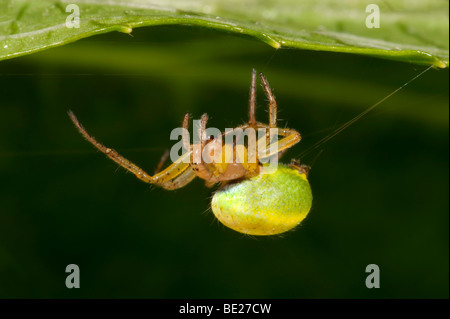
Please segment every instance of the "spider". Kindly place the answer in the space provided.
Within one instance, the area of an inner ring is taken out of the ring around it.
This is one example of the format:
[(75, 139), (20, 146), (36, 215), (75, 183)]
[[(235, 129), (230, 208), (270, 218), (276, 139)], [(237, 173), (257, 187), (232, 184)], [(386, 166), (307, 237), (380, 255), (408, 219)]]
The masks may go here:
[[(254, 154), (250, 154), (249, 146), (243, 148), (243, 160), (237, 160), (236, 144), (222, 146), (224, 155), (227, 147), (232, 147), (233, 160), (229, 161), (205, 161), (203, 156), (197, 156), (209, 146), (212, 150), (209, 155), (213, 155), (214, 151), (221, 148), (221, 138), (206, 137), (205, 132), (208, 119), (207, 113), (202, 115), (198, 132), (201, 140), (191, 145), (186, 134), (182, 134), (182, 144), (187, 151), (167, 168), (161, 170), (168, 156), (168, 151), (164, 154), (152, 177), (139, 167), (122, 156), (114, 150), (101, 144), (87, 132), (70, 110), (69, 116), (81, 134), (92, 144), (111, 159), (135, 175), (144, 182), (157, 185), (168, 190), (174, 190), (185, 186), (196, 177), (203, 179), (207, 187), (219, 184), (218, 190), (212, 196), (211, 208), (218, 220), (228, 227), (241, 233), (260, 236), (280, 234), (296, 227), (306, 216), (311, 208), (312, 196), (308, 178), (309, 167), (302, 165), (295, 159), (288, 165), (280, 164), (274, 172), (268, 172), (269, 165), (262, 161), (273, 156), (280, 158), (286, 150), (298, 143), (301, 139), (301, 134), (292, 129), (277, 127), (277, 102), (263, 73), (259, 74), (269, 105), (269, 124), (264, 124), (256, 121), (255, 114), (256, 92), (256, 71), (252, 70), (249, 104), (249, 122), (234, 129), (248, 129), (263, 130), (267, 135), (262, 137), (263, 147)], [(283, 137), (274, 144), (267, 136), (270, 129), (277, 129), (277, 135)], [(183, 127), (188, 133), (190, 115), (186, 113), (183, 120)], [(257, 157), (255, 162), (249, 160), (250, 156)], [(225, 137), (228, 133), (222, 133), (220, 137)]]

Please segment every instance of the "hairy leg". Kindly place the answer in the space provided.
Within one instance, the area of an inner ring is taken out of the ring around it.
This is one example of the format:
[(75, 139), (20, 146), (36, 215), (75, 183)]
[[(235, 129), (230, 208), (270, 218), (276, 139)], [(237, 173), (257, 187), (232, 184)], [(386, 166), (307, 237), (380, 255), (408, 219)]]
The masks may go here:
[(170, 190), (172, 190), (177, 189), (183, 187), (189, 183), (197, 176), (194, 172), (191, 167), (189, 167), (186, 169), (179, 175), (173, 179), (166, 182), (162, 184), (159, 185), (165, 189)]
[(266, 95), (269, 101), (269, 125), (272, 129), (273, 128), (277, 127), (277, 104), (274, 96), (270, 88), (269, 84), (267, 80), (261, 72), (260, 74), (260, 78), (262, 82)]
[(183, 146), (188, 152), (192, 149), (190, 148), (189, 133), (189, 124), (190, 114), (188, 113), (186, 113), (183, 120), (183, 126), (184, 130), (182, 133), (182, 140)]
[(152, 176), (146, 173), (146, 172), (136, 165), (122, 156), (114, 150), (105, 146), (99, 142), (87, 132), (71, 111), (69, 111), (69, 116), (81, 134), (92, 144), (98, 149), (115, 162), (132, 173), (144, 182), (161, 186), (166, 183), (174, 179), (189, 168), (189, 160), (191, 152), (186, 153), (178, 159), (178, 160), (162, 171)]
[(168, 157), (170, 153), (168, 149), (167, 149), (162, 156), (160, 161), (155, 169), (154, 174), (156, 174), (160, 172), (164, 165), (167, 160)]
[(205, 136), (206, 125), (208, 120), (207, 114), (206, 113), (202, 115), (200, 125), (197, 132), (200, 139), (197, 143), (193, 145), (193, 150), (192, 152), (193, 156), (191, 162), (191, 167), (195, 174), (201, 178), (206, 180), (210, 180), (213, 176), (212, 174), (203, 160), (203, 148), (206, 144), (207, 140)]
[[(278, 135), (285, 136), (282, 139), (270, 144), (266, 145), (266, 147), (262, 149), (258, 149), (258, 153), (259, 159), (267, 158), (281, 152), (284, 152), (279, 156), (281, 157), (286, 150), (298, 143), (301, 139), (301, 134), (296, 131), (291, 129), (283, 128), (285, 129), (278, 128)], [(277, 143), (277, 147), (275, 149), (275, 143)], [(257, 144), (260, 145), (262, 144)]]
[(256, 71), (254, 68), (252, 72), (252, 77), (250, 90), (249, 107), (249, 120), (248, 124), (251, 126), (255, 126), (256, 124), (255, 110), (256, 100)]

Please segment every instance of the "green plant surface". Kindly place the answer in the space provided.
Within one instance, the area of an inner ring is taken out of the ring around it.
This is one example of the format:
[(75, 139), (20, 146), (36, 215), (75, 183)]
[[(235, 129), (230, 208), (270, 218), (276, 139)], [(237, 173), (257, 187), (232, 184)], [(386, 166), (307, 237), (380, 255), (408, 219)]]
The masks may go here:
[[(380, 2), (380, 28), (367, 28), (365, 22), (367, 17), (366, 6), (372, 2), (363, 0), (351, 1), (305, 1), (287, 0), (283, 1), (265, 0), (240, 1), (202, 0), (185, 1), (177, 0), (134, 0), (130, 1), (100, 0), (58, 1), (46, 0), (38, 1), (16, 0), (7, 0), (0, 3), (0, 60), (12, 58), (73, 42), (80, 39), (107, 32), (116, 31), (130, 34), (134, 28), (159, 25), (186, 25), (203, 27), (256, 38), (276, 48), (292, 48), (362, 54), (417, 64), (430, 65), (441, 68), (448, 68), (449, 58), (449, 35), (448, 2), (441, 0)], [(70, 14), (66, 10), (66, 6), (72, 3), (78, 4), (80, 11), (80, 28), (66, 28), (66, 20)]]
[[(90, 41), (60, 48), (40, 54), (29, 56), (27, 61), (54, 67), (60, 67), (72, 61), (80, 68), (93, 68), (109, 74), (133, 74), (144, 77), (148, 74), (158, 74), (158, 79), (175, 87), (183, 87), (180, 96), (191, 96), (196, 87), (202, 87), (212, 81), (221, 85), (237, 89), (248, 86), (248, 78), (245, 73), (241, 76), (236, 76), (243, 69), (241, 56), (258, 56), (260, 48), (252, 46), (240, 47), (244, 42), (227, 40), (222, 37), (212, 36), (206, 39), (193, 39), (189, 41), (160, 46), (150, 43), (142, 43), (131, 45), (117, 45), (117, 43), (104, 41)], [(367, 104), (367, 99), (372, 96), (375, 104), (375, 99), (390, 93), (385, 83), (367, 85), (367, 81), (330, 73), (325, 76), (316, 69), (310, 70), (303, 69), (299, 72), (287, 69), (272, 71), (271, 78), (283, 80), (283, 85), (276, 88), (278, 94), (292, 97), (299, 101), (306, 98), (322, 103), (323, 107), (333, 108), (338, 104), (344, 105), (347, 109), (360, 112), (361, 106)], [(420, 92), (409, 92), (411, 93), (395, 96), (397, 105), (408, 105), (408, 107), (391, 106), (390, 112), (428, 125), (443, 127), (448, 126), (448, 102), (444, 96), (435, 98), (427, 107), (427, 112), (423, 111), (423, 106), (415, 101), (427, 99), (427, 95)], [(196, 74), (190, 77), (188, 88), (179, 75), (181, 73)], [(349, 88), (358, 94), (342, 94)], [(213, 75), (208, 72), (212, 69), (217, 70)], [(308, 85), (308, 90), (298, 89)], [(400, 85), (405, 78), (396, 82)], [(180, 49), (184, 55), (179, 55)], [(200, 65), (197, 61), (203, 61)], [(326, 88), (326, 94), (322, 94)], [(269, 49), (266, 53), (271, 54)], [(229, 63), (224, 61), (234, 61)]]

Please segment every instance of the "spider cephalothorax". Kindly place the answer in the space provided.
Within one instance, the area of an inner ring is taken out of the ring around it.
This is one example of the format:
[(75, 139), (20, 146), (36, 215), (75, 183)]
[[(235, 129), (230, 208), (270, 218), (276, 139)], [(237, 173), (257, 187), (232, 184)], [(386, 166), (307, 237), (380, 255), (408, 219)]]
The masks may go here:
[[(250, 93), (248, 123), (235, 128), (242, 130), (252, 129), (263, 133), (263, 137), (258, 137), (257, 145), (262, 147), (254, 148), (252, 143), (238, 147), (236, 143), (222, 145), (222, 138), (227, 137), (227, 131), (216, 137), (206, 138), (205, 133), (208, 116), (203, 114), (198, 131), (200, 138), (198, 142), (190, 144), (188, 136), (182, 134), (182, 142), (186, 152), (169, 166), (161, 170), (167, 155), (163, 156), (154, 176), (150, 175), (112, 149), (106, 147), (94, 139), (82, 126), (70, 110), (69, 115), (81, 134), (91, 143), (110, 158), (145, 182), (171, 190), (183, 187), (197, 177), (204, 179), (208, 188), (219, 182), (221, 187), (215, 192), (212, 201), (212, 209), (217, 218), (225, 225), (239, 232), (255, 235), (271, 235), (281, 233), (293, 228), (305, 218), (311, 207), (312, 197), (308, 179), (308, 168), (294, 160), (289, 166), (281, 165), (274, 171), (269, 172), (268, 165), (262, 162), (273, 156), (280, 158), (286, 150), (300, 141), (301, 137), (295, 130), (277, 127), (277, 104), (266, 79), (261, 73), (260, 76), (265, 93), (269, 101), (269, 124), (264, 124), (256, 121), (255, 114), (256, 92), (256, 73), (253, 69)], [(184, 133), (189, 130), (189, 114), (185, 114), (183, 122)], [(276, 135), (283, 137), (273, 142), (268, 133), (276, 128)], [(216, 160), (218, 151), (220, 160)], [(205, 160), (205, 149), (208, 158)]]

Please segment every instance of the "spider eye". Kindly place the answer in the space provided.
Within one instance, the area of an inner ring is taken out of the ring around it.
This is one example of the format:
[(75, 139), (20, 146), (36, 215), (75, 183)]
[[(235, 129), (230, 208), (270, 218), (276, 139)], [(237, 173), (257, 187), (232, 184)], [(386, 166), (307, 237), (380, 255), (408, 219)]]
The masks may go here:
[(306, 175), (290, 167), (279, 165), (277, 171), (271, 174), (261, 174), (241, 182), (230, 185), (218, 190), (213, 197), (211, 205), (213, 213), (225, 226), (242, 233), (253, 235), (273, 235), (282, 233), (292, 229), (299, 224), (307, 216), (312, 204), (312, 195), (310, 186)]

